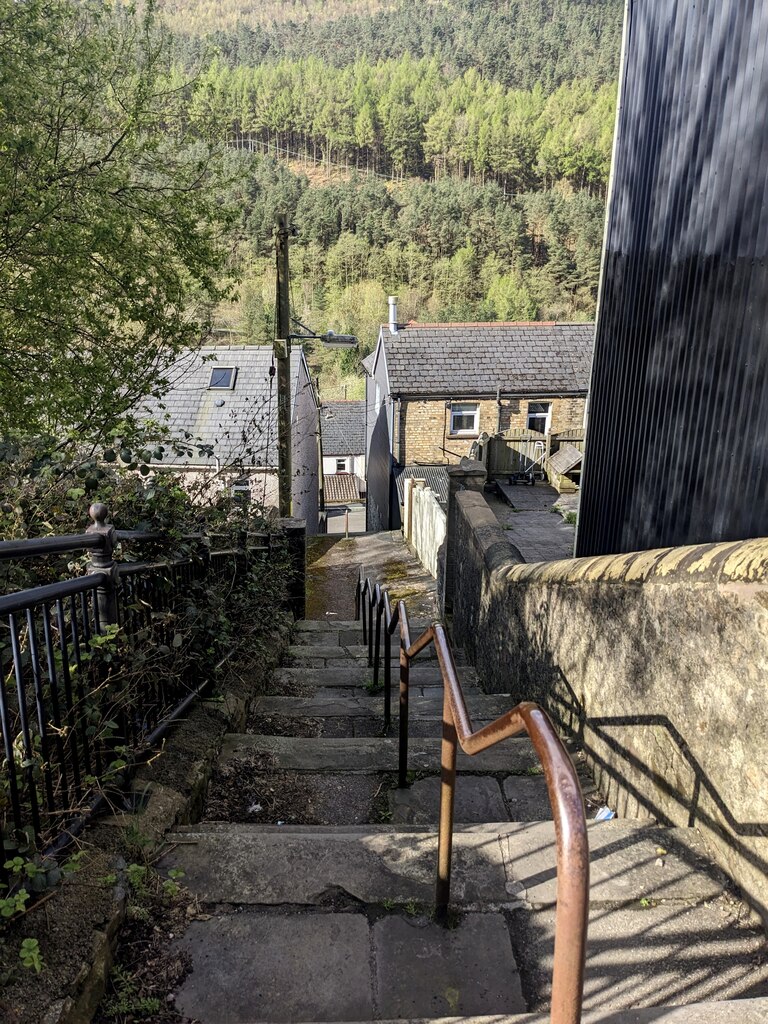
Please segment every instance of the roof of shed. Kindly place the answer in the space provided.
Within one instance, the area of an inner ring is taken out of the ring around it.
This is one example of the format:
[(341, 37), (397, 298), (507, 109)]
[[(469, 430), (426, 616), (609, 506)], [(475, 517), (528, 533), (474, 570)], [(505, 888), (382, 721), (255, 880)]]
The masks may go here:
[(331, 474), (324, 477), (325, 497), (326, 503), (347, 503), (360, 501), (360, 482), (354, 474)]
[(405, 481), (409, 478), (424, 479), (427, 485), (437, 496), (440, 503), (446, 508), (448, 501), (449, 481), (446, 465), (409, 465), (402, 467), (394, 467), (394, 473), (400, 504), (404, 504), (404, 495)]
[[(187, 441), (192, 449), (190, 454), (175, 454), (168, 444), (161, 465), (216, 466), (218, 458), (220, 466), (241, 465), (248, 468), (273, 467), (277, 465), (277, 378), (270, 376), (273, 351), (271, 346), (206, 346), (194, 351), (188, 350), (180, 354), (170, 373), (171, 389), (160, 399), (146, 399), (138, 412), (143, 418), (156, 420), (169, 427), (173, 437)], [(237, 370), (234, 389), (210, 389), (211, 369), (216, 366), (233, 367)], [(301, 348), (293, 350), (291, 357), (291, 403), (295, 402), (299, 372), (303, 354)], [(198, 452), (199, 445), (211, 446), (212, 455)]]
[(571, 324), (559, 323), (469, 323), (423, 324), (411, 322), (393, 335), (386, 326), (382, 330), (391, 393), (405, 396), (420, 395), (472, 396), (495, 395), (499, 388), (503, 394), (545, 395), (587, 393), (594, 337), (594, 323)]
[(361, 455), (366, 451), (366, 421), (365, 416), (366, 404), (364, 400), (322, 402), (321, 426), (323, 443), (323, 456), (338, 456)]

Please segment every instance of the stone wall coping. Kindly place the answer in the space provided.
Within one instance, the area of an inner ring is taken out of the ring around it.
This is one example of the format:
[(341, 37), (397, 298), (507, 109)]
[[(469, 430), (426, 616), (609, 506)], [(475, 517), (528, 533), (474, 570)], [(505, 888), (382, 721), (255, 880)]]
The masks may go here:
[(507, 539), (482, 494), (471, 491), (459, 491), (456, 496), (459, 509), (468, 522), (483, 552), (488, 569), (495, 573), (497, 579), (510, 583), (531, 582), (572, 584), (583, 583), (638, 583), (672, 584), (684, 582), (688, 584), (743, 583), (768, 585), (768, 537), (730, 542), (701, 544), (611, 555), (577, 558), (541, 563), (525, 563), (517, 549)]
[(463, 456), (459, 465), (449, 465), (445, 467), (449, 477), (463, 477), (467, 476), (471, 477), (480, 476), (485, 478), (486, 474), (485, 466), (480, 462)]
[(522, 568), (525, 564), (522, 554), (510, 540), (481, 493), (476, 491), (459, 491), (456, 495), (458, 506), (462, 514), (468, 521), (475, 539), (482, 553), (487, 568), (492, 572), (501, 572), (513, 567)]

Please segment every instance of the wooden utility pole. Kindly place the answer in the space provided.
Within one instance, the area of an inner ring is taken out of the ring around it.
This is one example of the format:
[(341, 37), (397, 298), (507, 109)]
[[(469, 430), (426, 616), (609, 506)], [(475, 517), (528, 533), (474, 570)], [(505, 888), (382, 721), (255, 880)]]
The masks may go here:
[(289, 242), (291, 232), (287, 215), (281, 214), (277, 218), (276, 241), (276, 307), (274, 352), (277, 364), (277, 385), (279, 514), (284, 517), (291, 516), (292, 469), (291, 464), (291, 381), (290, 362), (291, 356), (290, 333)]

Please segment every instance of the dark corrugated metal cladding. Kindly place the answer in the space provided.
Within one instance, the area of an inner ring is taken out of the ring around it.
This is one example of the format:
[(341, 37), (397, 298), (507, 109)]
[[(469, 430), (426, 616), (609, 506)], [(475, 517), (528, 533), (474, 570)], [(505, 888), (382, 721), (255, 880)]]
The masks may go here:
[(620, 106), (597, 328), (577, 549), (580, 556), (768, 535), (768, 5), (763, 2), (648, 0), (628, 4)]

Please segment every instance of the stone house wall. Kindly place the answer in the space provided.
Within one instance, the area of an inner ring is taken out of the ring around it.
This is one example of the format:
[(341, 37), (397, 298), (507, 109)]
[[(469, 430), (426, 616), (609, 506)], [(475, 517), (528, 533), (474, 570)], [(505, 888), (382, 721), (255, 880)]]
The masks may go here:
[[(436, 464), (446, 462), (456, 465), (463, 456), (467, 456), (476, 436), (450, 434), (451, 411), (445, 400), (430, 399), (424, 400), (404, 399), (399, 402), (399, 414), (396, 419), (395, 451), (400, 465), (410, 465), (416, 462)], [(518, 429), (525, 430), (527, 423), (529, 401), (548, 401), (552, 403), (551, 432), (582, 428), (584, 418), (585, 398), (578, 397), (560, 398), (516, 399), (502, 398), (500, 410), (496, 398), (477, 400), (479, 407), (479, 433), (495, 434), (497, 430)]]

